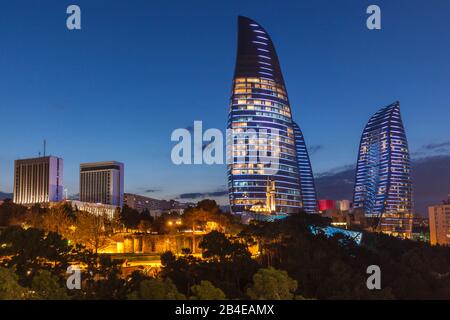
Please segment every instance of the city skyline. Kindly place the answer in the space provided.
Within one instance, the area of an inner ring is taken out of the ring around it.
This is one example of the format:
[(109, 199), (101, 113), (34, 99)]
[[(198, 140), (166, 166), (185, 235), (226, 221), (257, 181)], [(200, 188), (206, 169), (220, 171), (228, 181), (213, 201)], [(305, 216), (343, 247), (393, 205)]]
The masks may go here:
[[(205, 13), (212, 5), (198, 12), (179, 2), (179, 10), (170, 11), (162, 4), (153, 7), (153, 11), (142, 1), (140, 10), (128, 8), (124, 13), (120, 4), (113, 4), (102, 14), (101, 5), (81, 1), (84, 14), (83, 29), (76, 35), (64, 29), (64, 16), (58, 12), (58, 6), (49, 6), (38, 15), (33, 15), (31, 10), (23, 12), (19, 4), (7, 4), (5, 9), (12, 14), (1, 20), (0, 34), (5, 40), (5, 48), (2, 52), (0, 84), (5, 90), (0, 99), (0, 109), (10, 120), (2, 124), (1, 133), (9, 147), (0, 156), (0, 191), (12, 192), (13, 160), (37, 156), (42, 140), (47, 139), (49, 153), (65, 159), (65, 183), (70, 195), (78, 192), (78, 163), (115, 159), (127, 164), (126, 191), (158, 198), (177, 198), (186, 193), (219, 195), (226, 204), (226, 166), (174, 166), (170, 161), (170, 132), (179, 127), (189, 127), (194, 120), (203, 120), (208, 127), (224, 128), (235, 48), (235, 21), (238, 14), (250, 15), (270, 30), (280, 54), (293, 111), (306, 136), (315, 172), (321, 173), (355, 163), (359, 135), (368, 116), (390, 101), (400, 100), (413, 158), (431, 144), (441, 145), (447, 154), (449, 130), (445, 120), (448, 113), (450, 65), (447, 56), (449, 41), (437, 40), (436, 30), (445, 26), (444, 12), (448, 4), (427, 7), (380, 3), (383, 11), (383, 29), (378, 33), (365, 29), (364, 5), (334, 4), (309, 5), (290, 3), (283, 10), (283, 20), (274, 3), (265, 8), (254, 8), (250, 5), (220, 4), (223, 13), (213, 18)], [(119, 11), (126, 19), (113, 31), (106, 27), (111, 18), (119, 16)], [(216, 26), (217, 37), (211, 38), (210, 31), (202, 26), (209, 23)], [(190, 84), (184, 84), (182, 74), (190, 74), (193, 78)], [(67, 73), (73, 76), (71, 83), (60, 83)], [(10, 31), (18, 32), (24, 41), (15, 41)], [(200, 174), (207, 175), (206, 183), (193, 178)], [(161, 60), (167, 64), (163, 69), (153, 62)], [(150, 43), (136, 41), (146, 34)], [(170, 94), (173, 87), (180, 91), (179, 97)], [(180, 46), (186, 49), (183, 55), (175, 51)], [(26, 16), (19, 22), (13, 19), (19, 14)], [(176, 183), (180, 180), (188, 182), (186, 187)], [(48, 32), (40, 41), (36, 41), (43, 32)], [(421, 39), (420, 47), (413, 39)], [(207, 59), (208, 68), (201, 67)], [(135, 24), (129, 22), (138, 16)]]
[[(147, 1), (77, 0), (73, 2), (18, 0), (1, 4), (0, 17), (0, 171), (0, 301), (57, 301), (143, 303), (166, 317), (238, 318), (251, 316), (289, 318), (294, 309), (315, 301), (450, 300), (450, 1), (435, 0), (361, 1), (309, 0)], [(130, 317), (130, 308), (122, 308), (114, 313)]]

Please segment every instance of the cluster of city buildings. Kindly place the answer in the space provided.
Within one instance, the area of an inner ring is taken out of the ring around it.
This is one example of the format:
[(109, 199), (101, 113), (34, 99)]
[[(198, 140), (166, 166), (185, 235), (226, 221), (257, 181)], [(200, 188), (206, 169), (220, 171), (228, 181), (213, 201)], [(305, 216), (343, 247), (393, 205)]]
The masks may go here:
[(96, 214), (105, 214), (109, 216), (113, 216), (119, 208), (123, 207), (124, 195), (124, 167), (123, 163), (112, 161), (80, 164), (80, 170), (79, 174), (80, 180), (79, 199), (75, 200), (68, 200), (66, 194), (64, 197), (63, 174), (63, 159), (59, 157), (45, 156), (34, 158), (16, 160), (14, 164), (14, 175), (13, 198), (14, 203), (25, 205), (44, 204), (50, 204), (57, 203), (64, 200), (70, 202), (74, 208)]
[[(413, 238), (413, 193), (409, 150), (398, 101), (382, 108), (369, 119), (362, 133), (357, 158), (357, 167), (352, 201), (341, 201), (339, 210), (332, 204), (334, 210), (328, 210), (329, 203), (318, 201), (311, 164), (303, 134), (298, 124), (294, 121), (285, 83), (276, 51), (268, 32), (258, 23), (246, 17), (238, 17), (238, 46), (227, 127), (235, 138), (231, 147), (232, 160), (228, 167), (228, 181), (230, 208), (233, 213), (254, 219), (270, 221), (303, 210), (308, 213), (332, 214), (335, 225), (343, 226), (353, 224), (359, 224), (364, 228), (404, 238)], [(252, 153), (245, 160), (241, 154), (251, 147), (255, 150), (263, 150), (267, 156), (279, 164), (277, 172), (269, 166), (251, 162)], [(244, 133), (262, 130), (270, 133), (268, 139), (256, 143), (252, 137), (246, 137)], [(443, 227), (450, 234), (448, 224)], [(443, 209), (436, 210), (438, 215)], [(351, 212), (346, 216), (343, 212)]]
[(76, 209), (96, 214), (105, 214), (112, 217), (125, 205), (140, 212), (146, 210), (153, 216), (158, 216), (167, 211), (181, 211), (187, 206), (174, 200), (168, 201), (155, 199), (134, 194), (124, 193), (124, 164), (116, 161), (110, 161), (80, 164), (79, 179), (79, 196), (75, 199), (70, 199), (64, 194), (63, 179), (63, 159), (55, 156), (43, 156), (35, 158), (16, 160), (14, 166), (14, 175), (13, 198), (14, 203), (25, 205), (44, 204), (51, 204), (66, 200)]
[[(246, 17), (238, 17), (238, 47), (227, 126), (235, 138), (231, 146), (231, 162), (227, 167), (230, 211), (244, 219), (258, 219), (272, 221), (302, 210), (311, 214), (321, 214), (332, 219), (334, 226), (346, 228), (357, 225), (363, 228), (404, 238), (414, 238), (413, 195), (409, 149), (398, 101), (382, 108), (369, 119), (362, 133), (357, 158), (357, 167), (352, 200), (318, 200), (311, 163), (304, 137), (299, 125), (293, 120), (292, 112), (278, 57), (273, 43), (268, 33), (260, 24)], [(141, 212), (145, 210), (156, 216), (165, 210), (182, 212), (186, 205), (173, 201), (158, 200), (138, 195), (124, 193), (124, 164), (114, 161), (81, 164), (79, 199), (70, 202), (79, 209), (95, 213), (106, 212), (112, 215), (125, 204)], [(32, 159), (16, 160), (14, 171), (14, 202), (21, 204), (49, 203), (67, 200), (63, 196), (63, 159), (51, 155)], [(448, 244), (450, 237), (450, 203), (429, 208), (430, 239), (432, 244)], [(242, 156), (250, 145), (256, 150), (263, 150), (267, 157), (278, 164), (277, 171), (267, 164), (250, 161), (251, 155)], [(245, 136), (246, 131), (264, 130), (269, 133), (267, 139), (257, 140)]]

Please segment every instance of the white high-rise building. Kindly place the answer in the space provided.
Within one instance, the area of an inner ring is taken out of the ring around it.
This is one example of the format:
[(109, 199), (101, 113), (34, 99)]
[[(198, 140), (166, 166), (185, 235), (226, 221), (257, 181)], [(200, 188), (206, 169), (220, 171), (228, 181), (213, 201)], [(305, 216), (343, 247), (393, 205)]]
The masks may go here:
[(16, 160), (14, 171), (14, 193), (13, 202), (26, 205), (29, 204), (56, 202), (63, 200), (63, 159), (52, 156), (46, 156), (37, 158)]
[(123, 207), (124, 187), (124, 164), (116, 161), (105, 161), (107, 162), (85, 163), (80, 165), (80, 201), (94, 203), (98, 203)]

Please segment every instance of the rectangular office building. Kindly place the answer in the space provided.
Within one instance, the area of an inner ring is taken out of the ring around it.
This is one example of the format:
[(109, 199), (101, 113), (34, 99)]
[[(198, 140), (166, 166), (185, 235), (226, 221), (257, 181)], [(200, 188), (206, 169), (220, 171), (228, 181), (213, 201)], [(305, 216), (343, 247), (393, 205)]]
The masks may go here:
[(431, 206), (428, 208), (429, 214), (430, 241), (430, 244), (433, 245), (439, 244), (440, 245), (450, 245), (450, 202), (440, 205)]
[(63, 159), (52, 156), (47, 156), (38, 158), (15, 160), (14, 177), (14, 194), (13, 201), (18, 204), (28, 205), (33, 204), (40, 203), (57, 202), (63, 200)]
[(124, 164), (116, 161), (106, 161), (108, 162), (85, 163), (80, 165), (80, 201), (84, 202), (97, 203), (123, 207), (124, 187)]

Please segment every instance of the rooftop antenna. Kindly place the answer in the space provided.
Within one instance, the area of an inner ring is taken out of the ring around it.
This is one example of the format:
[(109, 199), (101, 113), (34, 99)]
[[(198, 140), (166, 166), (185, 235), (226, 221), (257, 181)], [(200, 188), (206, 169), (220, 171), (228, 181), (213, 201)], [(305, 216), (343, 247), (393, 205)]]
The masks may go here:
[(46, 139), (44, 139), (43, 144), (43, 155), (45, 158), (46, 154)]

